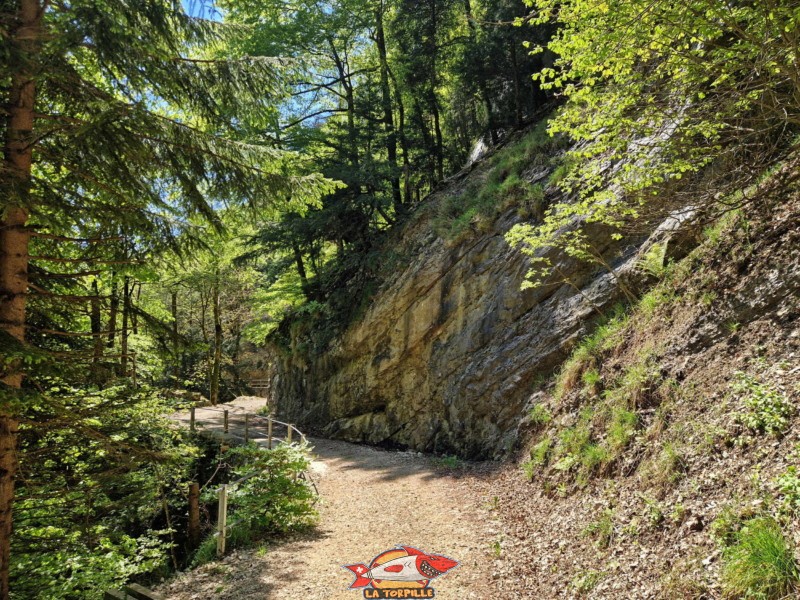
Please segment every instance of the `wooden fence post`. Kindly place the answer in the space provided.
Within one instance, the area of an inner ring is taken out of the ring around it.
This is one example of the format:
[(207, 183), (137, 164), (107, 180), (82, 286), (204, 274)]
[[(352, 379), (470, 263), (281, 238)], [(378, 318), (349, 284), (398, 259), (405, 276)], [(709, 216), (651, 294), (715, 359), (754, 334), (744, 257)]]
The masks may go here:
[(245, 413), (244, 435), (244, 440), (245, 444), (247, 444), (249, 440), (249, 413)]
[(199, 484), (192, 481), (189, 485), (188, 502), (189, 506), (188, 525), (188, 537), (189, 545), (192, 550), (196, 549), (200, 543), (200, 522), (199, 499), (200, 493)]
[(226, 408), (224, 411), (224, 433), (227, 434), (229, 430), (229, 412)]
[(287, 426), (287, 443), (291, 443), (292, 441), (292, 432), (293, 426), (289, 423)]
[(191, 407), (190, 412), (190, 431), (194, 432), (195, 430), (196, 432), (196, 420), (195, 407)]
[(218, 494), (218, 521), (217, 528), (218, 532), (217, 543), (217, 557), (222, 557), (225, 552), (225, 548), (227, 524), (227, 485), (223, 484), (219, 489)]
[(268, 418), (268, 449), (272, 450), (273, 423), (272, 418)]

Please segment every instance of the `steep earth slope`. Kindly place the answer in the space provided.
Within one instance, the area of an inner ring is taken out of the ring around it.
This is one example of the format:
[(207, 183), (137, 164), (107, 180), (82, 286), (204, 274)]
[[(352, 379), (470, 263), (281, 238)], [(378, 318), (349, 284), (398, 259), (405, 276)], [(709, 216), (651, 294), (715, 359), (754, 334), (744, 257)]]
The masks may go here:
[[(542, 388), (528, 417), (528, 447), (518, 461), (486, 485), (486, 495), (495, 498), (500, 556), (496, 570), (498, 598), (685, 598), (796, 597), (798, 580), (791, 556), (800, 545), (800, 415), (800, 198), (782, 194), (761, 205), (730, 216), (706, 232), (706, 242), (666, 272), (664, 280), (625, 315), (617, 315), (582, 342), (562, 368), (554, 386)], [(756, 587), (774, 584), (780, 574), (794, 592)]]

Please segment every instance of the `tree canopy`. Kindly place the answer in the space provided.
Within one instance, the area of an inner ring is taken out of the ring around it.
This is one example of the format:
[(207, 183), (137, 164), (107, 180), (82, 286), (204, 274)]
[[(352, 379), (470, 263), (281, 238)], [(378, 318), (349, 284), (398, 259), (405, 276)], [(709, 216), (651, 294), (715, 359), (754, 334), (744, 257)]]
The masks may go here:
[[(692, 0), (678, 4), (663, 1), (531, 0), (535, 23), (558, 23), (558, 30), (546, 45), (559, 59), (535, 75), (545, 88), (558, 92), (567, 102), (550, 124), (550, 133), (568, 135), (576, 144), (567, 157), (568, 173), (559, 184), (569, 197), (551, 208), (543, 226), (522, 225), (508, 239), (523, 243), (534, 259), (541, 248), (555, 244), (581, 256), (590, 253), (579, 230), (568, 225), (578, 219), (619, 228), (679, 206), (715, 211), (721, 200), (756, 183), (766, 170), (795, 152), (800, 113), (798, 3), (789, 1), (725, 2), (718, 0)], [(536, 278), (549, 270), (541, 259), (531, 275)], [(681, 191), (687, 182), (692, 182), (690, 201)], [(542, 52), (544, 47), (534, 44), (531, 49)]]

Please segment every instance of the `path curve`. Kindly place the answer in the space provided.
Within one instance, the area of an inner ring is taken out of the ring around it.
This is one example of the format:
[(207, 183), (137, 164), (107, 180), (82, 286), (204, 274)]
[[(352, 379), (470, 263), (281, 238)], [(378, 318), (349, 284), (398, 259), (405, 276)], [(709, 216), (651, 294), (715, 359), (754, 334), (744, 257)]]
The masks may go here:
[(321, 494), (320, 523), (316, 530), (281, 541), (274, 541), (264, 549), (233, 552), (223, 560), (180, 575), (160, 588), (167, 600), (295, 600), (357, 600), (364, 597), (361, 591), (347, 589), (353, 577), (341, 565), (368, 561), (381, 552), (400, 544), (451, 557), (462, 564), (431, 584), (440, 600), (493, 598), (491, 581), (494, 559), (490, 552), (490, 510), (481, 485), (462, 469), (452, 472), (433, 459), (410, 452), (386, 451), (344, 442), (311, 438), (315, 456), (311, 469)]

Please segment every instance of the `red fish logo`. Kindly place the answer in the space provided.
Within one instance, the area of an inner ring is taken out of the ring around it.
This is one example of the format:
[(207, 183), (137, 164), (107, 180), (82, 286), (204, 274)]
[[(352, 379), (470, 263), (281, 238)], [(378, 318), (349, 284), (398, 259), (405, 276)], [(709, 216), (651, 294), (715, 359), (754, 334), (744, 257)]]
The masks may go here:
[(349, 589), (364, 589), (364, 598), (434, 598), (434, 590), (428, 587), (430, 581), (439, 577), (457, 566), (459, 562), (441, 555), (429, 554), (408, 546), (400, 546), (384, 552), (375, 557), (368, 566), (364, 564), (347, 565), (343, 567), (356, 576)]

